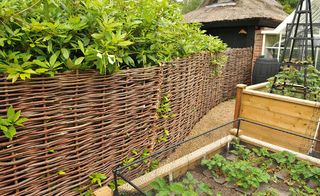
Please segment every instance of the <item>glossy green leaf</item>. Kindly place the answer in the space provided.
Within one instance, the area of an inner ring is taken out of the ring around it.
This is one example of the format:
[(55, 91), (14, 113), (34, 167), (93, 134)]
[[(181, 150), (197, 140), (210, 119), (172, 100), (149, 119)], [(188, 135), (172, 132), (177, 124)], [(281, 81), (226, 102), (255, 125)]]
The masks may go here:
[(68, 59), (70, 54), (68, 49), (64, 48), (61, 49), (62, 54), (65, 59)]
[(76, 59), (74, 63), (74, 65), (80, 65), (83, 61), (85, 58), (84, 57), (80, 57)]
[(15, 111), (12, 105), (7, 109), (7, 117), (9, 121), (14, 122), (15, 120), (14, 121), (15, 117)]
[(60, 51), (59, 51), (57, 52), (56, 52), (50, 57), (49, 62), (52, 67), (56, 62), (58, 57), (59, 57), (60, 53)]
[(15, 122), (15, 125), (19, 126), (23, 126), (23, 123), (28, 121), (28, 118), (22, 118), (18, 120)]
[(12, 140), (13, 138), (16, 134), (16, 128), (14, 126), (10, 126), (7, 131), (3, 131), (5, 135), (8, 139)]

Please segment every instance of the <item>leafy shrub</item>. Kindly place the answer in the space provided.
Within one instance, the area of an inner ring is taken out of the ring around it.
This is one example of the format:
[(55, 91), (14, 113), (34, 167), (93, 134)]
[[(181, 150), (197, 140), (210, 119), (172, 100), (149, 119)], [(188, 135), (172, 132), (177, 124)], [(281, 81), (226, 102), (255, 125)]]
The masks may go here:
[(59, 71), (78, 69), (89, 69), (96, 68), (103, 74), (116, 72), (121, 69), (158, 65), (161, 62), (203, 51), (209, 51), (215, 53), (223, 51), (226, 47), (218, 38), (206, 35), (200, 29), (198, 24), (187, 24), (183, 22), (183, 17), (180, 12), (178, 4), (170, 0), (103, 0), (76, 0), (72, 1), (66, 0), (5, 0), (0, 2), (0, 73), (5, 73), (13, 82), (20, 78), (23, 80), (37, 74), (53, 75)]
[[(299, 85), (303, 86), (304, 84), (304, 69), (298, 70), (293, 67), (289, 67), (291, 68), (284, 68), (284, 70), (276, 75), (277, 79), (275, 86), (280, 85), (281, 85), (285, 83), (288, 84), (283, 90), (279, 90), (275, 89), (273, 93), (287, 96), (299, 98), (303, 98), (303, 94), (301, 93), (296, 93), (297, 88), (290, 85), (291, 84)], [(313, 101), (320, 101), (320, 72), (312, 66), (308, 66), (306, 69), (307, 75), (306, 83), (307, 89), (307, 94), (306, 99)], [(270, 77), (272, 78), (268, 79), (269, 83), (268, 83), (267, 87), (270, 91), (274, 81), (274, 77)]]

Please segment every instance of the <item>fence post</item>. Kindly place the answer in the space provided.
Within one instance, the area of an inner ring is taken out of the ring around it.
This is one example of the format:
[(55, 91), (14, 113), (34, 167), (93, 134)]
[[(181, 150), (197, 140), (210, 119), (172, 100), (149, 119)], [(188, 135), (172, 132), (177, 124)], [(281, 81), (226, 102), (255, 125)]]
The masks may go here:
[[(248, 85), (242, 84), (238, 84), (236, 87), (236, 101), (234, 115), (234, 120), (238, 119), (240, 114), (241, 102), (241, 98), (243, 91), (247, 86)], [(235, 122), (234, 124), (234, 128), (237, 128), (237, 124), (240, 122)]]

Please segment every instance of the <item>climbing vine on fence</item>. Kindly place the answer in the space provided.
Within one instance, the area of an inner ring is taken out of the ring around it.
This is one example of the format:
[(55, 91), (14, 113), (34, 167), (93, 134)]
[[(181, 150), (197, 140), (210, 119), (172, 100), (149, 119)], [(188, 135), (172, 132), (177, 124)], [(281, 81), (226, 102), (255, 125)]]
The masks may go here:
[(14, 106), (10, 106), (7, 110), (6, 117), (0, 117), (0, 128), (2, 131), (5, 137), (9, 139), (11, 141), (16, 134), (16, 128), (19, 126), (23, 126), (23, 123), (27, 121), (29, 119), (25, 118), (21, 118), (21, 111), (16, 112), (13, 107)]
[(152, 66), (161, 62), (203, 51), (209, 51), (215, 53), (223, 51), (226, 46), (222, 41), (215, 37), (205, 35), (198, 24), (187, 24), (183, 22), (183, 17), (179, 10), (179, 5), (171, 0), (107, 0), (103, 1), (97, 0), (88, 1), (84, 0), (45, 0), (41, 1), (31, 0), (6, 0), (0, 2), (0, 72), (8, 75), (7, 79), (14, 81), (20, 79), (24, 80), (34, 75), (47, 75), (52, 76), (56, 73), (67, 70), (96, 68), (103, 74), (116, 72), (121, 69)]

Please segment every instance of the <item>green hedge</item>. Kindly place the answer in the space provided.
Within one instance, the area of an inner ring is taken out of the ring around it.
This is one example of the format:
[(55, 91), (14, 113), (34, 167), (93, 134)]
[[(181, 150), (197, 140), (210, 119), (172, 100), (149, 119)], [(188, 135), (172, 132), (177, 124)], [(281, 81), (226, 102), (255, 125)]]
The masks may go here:
[(205, 35), (200, 29), (198, 24), (184, 24), (179, 5), (169, 0), (68, 0), (1, 0), (0, 5), (0, 73), (6, 74), (13, 82), (20, 78), (24, 80), (32, 75), (40, 75), (44, 74), (52, 76), (57, 72), (75, 69), (97, 69), (103, 74), (116, 72), (123, 69), (157, 65), (161, 62), (203, 51), (218, 53), (224, 50), (226, 46), (222, 41), (215, 37)]

